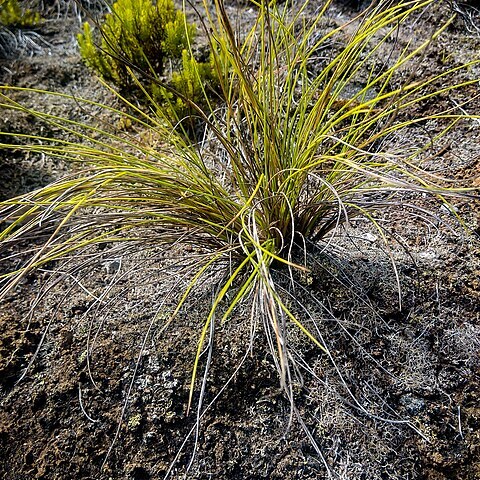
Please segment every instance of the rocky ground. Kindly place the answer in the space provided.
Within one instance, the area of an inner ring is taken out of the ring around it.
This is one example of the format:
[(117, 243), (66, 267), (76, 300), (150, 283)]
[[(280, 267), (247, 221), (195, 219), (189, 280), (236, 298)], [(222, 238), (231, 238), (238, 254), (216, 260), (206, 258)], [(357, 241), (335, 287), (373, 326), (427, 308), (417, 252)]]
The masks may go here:
[[(313, 272), (292, 291), (288, 277), (280, 269), (276, 274), (287, 295), (298, 300), (305, 322), (318, 325), (333, 357), (329, 358), (292, 332), (290, 342), (299, 369), (295, 380), (296, 414), (280, 389), (278, 377), (262, 331), (251, 332), (247, 312), (240, 311), (218, 328), (210, 370), (206, 381), (205, 410), (197, 432), (195, 412), (186, 415), (191, 371), (199, 329), (215, 284), (213, 278), (183, 310), (175, 326), (164, 334), (152, 320), (167, 316), (176, 299), (168, 295), (186, 258), (199, 253), (180, 246), (167, 252), (155, 249), (120, 254), (107, 246), (83, 254), (95, 256), (95, 264), (86, 271), (80, 268), (83, 256), (73, 261), (71, 273), (53, 277), (51, 265), (28, 275), (0, 307), (0, 477), (10, 480), (39, 479), (210, 479), (324, 479), (329, 469), (333, 478), (357, 480), (475, 480), (480, 478), (480, 290), (479, 201), (460, 199), (452, 201), (472, 235), (448, 228), (456, 219), (439, 205), (423, 199), (421, 204), (436, 214), (428, 221), (405, 207), (383, 213), (378, 219), (389, 230), (392, 247), (388, 253), (374, 228), (359, 219), (325, 252), (313, 247), (308, 262)], [(105, 102), (112, 101), (80, 60), (74, 36), (80, 25), (73, 11), (54, 13), (38, 30), (37, 46), (0, 63), (2, 84), (59, 91)], [(432, 169), (471, 187), (480, 188), (480, 127), (476, 120), (461, 123), (432, 155)], [(6, 199), (38, 187), (68, 172), (71, 167), (58, 160), (0, 149), (0, 198)], [(480, 15), (469, 9), (470, 16), (457, 18), (422, 59), (421, 76), (480, 57)], [(449, 2), (439, 2), (400, 31), (399, 45), (419, 41), (450, 16)], [(0, 130), (12, 134), (24, 131), (56, 135), (29, 114), (1, 114)], [(366, 2), (334, 2), (327, 24), (343, 23), (354, 16)], [(53, 97), (36, 107), (82, 120), (93, 115)], [(405, 132), (401, 142), (417, 141), (430, 134), (426, 126)], [(229, 11), (244, 21), (252, 16), (252, 7), (229, 3)], [(473, 98), (468, 111), (480, 111), (479, 88), (476, 84), (461, 95)], [(401, 309), (391, 258), (397, 263), (402, 294)], [(18, 258), (4, 252), (3, 271), (13, 267)], [(38, 96), (22, 91), (15, 98), (36, 104)], [(449, 105), (459, 97), (443, 96), (437, 101)], [(21, 254), (26, 244), (9, 253)], [(314, 447), (319, 446), (324, 462)]]

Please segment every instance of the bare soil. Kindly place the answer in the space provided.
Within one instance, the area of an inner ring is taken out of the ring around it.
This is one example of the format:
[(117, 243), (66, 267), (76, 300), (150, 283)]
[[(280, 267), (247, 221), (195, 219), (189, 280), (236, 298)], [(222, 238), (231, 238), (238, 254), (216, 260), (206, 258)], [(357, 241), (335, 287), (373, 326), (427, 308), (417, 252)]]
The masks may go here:
[[(455, 217), (440, 205), (423, 198), (421, 205), (435, 211), (436, 218), (426, 221), (406, 206), (412, 200), (406, 196), (401, 207), (377, 217), (390, 232), (391, 252), (386, 252), (376, 230), (359, 219), (325, 251), (313, 245), (307, 262), (313, 271), (308, 278), (299, 278), (293, 291), (286, 271), (275, 272), (280, 286), (305, 309), (298, 308), (306, 323), (316, 321), (334, 362), (291, 329), (290, 345), (299, 369), (294, 382), (297, 416), (279, 386), (279, 380), (262, 330), (251, 333), (247, 309), (237, 311), (227, 323), (217, 326), (211, 365), (205, 384), (204, 412), (196, 432), (196, 410), (186, 415), (191, 371), (199, 333), (216, 283), (210, 279), (183, 310), (174, 327), (164, 334), (152, 319), (164, 319), (176, 301), (170, 292), (186, 259), (199, 253), (181, 245), (167, 252), (155, 249), (120, 255), (110, 244), (82, 254), (96, 256), (94, 265), (56, 278), (51, 267), (29, 274), (0, 307), (0, 477), (7, 480), (52, 479), (176, 479), (328, 479), (326, 467), (305, 432), (306, 427), (318, 446), (334, 478), (357, 480), (477, 480), (480, 476), (480, 211), (479, 200), (453, 199), (453, 204), (470, 230), (469, 236), (447, 226), (455, 224)], [(2, 83), (64, 92), (109, 102), (106, 92), (81, 62), (73, 35), (80, 28), (77, 18), (62, 16), (46, 21), (39, 32), (50, 46), (0, 64)], [(478, 120), (461, 123), (432, 154), (431, 169), (480, 191), (480, 140)], [(71, 167), (57, 160), (0, 150), (0, 198), (6, 199), (38, 187), (69, 172)], [(429, 49), (416, 73), (424, 77), (477, 57), (480, 50), (480, 33), (459, 17)], [(449, 17), (448, 2), (440, 2), (403, 28), (398, 40), (400, 47), (408, 41), (419, 42)], [(58, 134), (27, 114), (1, 114), (0, 130), (13, 133), (38, 131), (39, 135)], [(447, 107), (468, 97), (474, 98), (468, 111), (480, 111), (479, 88), (476, 84), (456, 97), (445, 95), (424, 109)], [(329, 21), (332, 26), (353, 17), (362, 2), (334, 2)], [(81, 119), (88, 114), (53, 98), (36, 107)], [(399, 142), (422, 141), (439, 125), (423, 125), (405, 132)], [(243, 21), (252, 15), (252, 6), (230, 5), (229, 9)], [(396, 261), (402, 293), (401, 307), (392, 259)], [(37, 97), (21, 92), (16, 98), (35, 103)], [(18, 260), (5, 256), (5, 272)], [(93, 302), (108, 291), (106, 302)], [(82, 255), (69, 267), (82, 264)], [(30, 245), (17, 246), (16, 254)]]

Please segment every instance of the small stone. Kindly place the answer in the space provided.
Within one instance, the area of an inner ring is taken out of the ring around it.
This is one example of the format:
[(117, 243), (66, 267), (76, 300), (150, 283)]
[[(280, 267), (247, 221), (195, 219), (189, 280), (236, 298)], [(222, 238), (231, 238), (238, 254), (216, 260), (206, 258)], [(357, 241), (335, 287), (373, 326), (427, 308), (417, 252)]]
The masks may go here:
[(121, 261), (119, 259), (115, 259), (111, 261), (108, 261), (103, 264), (107, 272), (107, 274), (113, 274), (119, 271), (121, 265)]
[(417, 415), (422, 412), (425, 408), (425, 402), (423, 399), (416, 397), (412, 395), (405, 395), (400, 398), (400, 404), (405, 407), (405, 408), (410, 415)]

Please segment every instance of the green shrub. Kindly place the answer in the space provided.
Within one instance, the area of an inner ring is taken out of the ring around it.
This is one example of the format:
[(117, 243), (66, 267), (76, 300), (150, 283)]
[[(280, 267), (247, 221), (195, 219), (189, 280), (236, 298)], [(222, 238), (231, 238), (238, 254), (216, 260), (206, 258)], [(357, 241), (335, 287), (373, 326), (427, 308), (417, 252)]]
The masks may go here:
[(23, 9), (19, 4), (17, 0), (4, 0), (0, 5), (0, 26), (16, 28), (27, 28), (36, 26), (41, 19), (40, 14), (28, 9)]
[(159, 113), (171, 120), (180, 121), (185, 120), (189, 120), (196, 115), (196, 107), (200, 106), (206, 107), (210, 97), (219, 96), (219, 81), (215, 67), (215, 57), (211, 54), (208, 62), (199, 62), (185, 49), (182, 53), (182, 59), (181, 70), (173, 72), (169, 83), (170, 88), (153, 83), (151, 86), (152, 100), (159, 103)]
[[(139, 93), (138, 82), (143, 83), (143, 93), (165, 110), (165, 115), (178, 121), (191, 115), (193, 111), (190, 102), (204, 103), (206, 89), (213, 92), (217, 84), (213, 62), (197, 62), (192, 53), (191, 44), (195, 36), (196, 28), (194, 24), (188, 24), (182, 11), (175, 10), (173, 0), (161, 0), (155, 4), (150, 0), (119, 0), (113, 4), (113, 12), (106, 15), (105, 20), (100, 27), (100, 37), (96, 39), (89, 22), (85, 23), (81, 34), (77, 37), (82, 57), (87, 65), (96, 71), (106, 80), (122, 88), (124, 92)], [(167, 59), (171, 63), (172, 69), (165, 68)]]
[(179, 59), (184, 49), (188, 48), (195, 34), (195, 26), (186, 22), (184, 14), (180, 11), (175, 10), (173, 0), (160, 0), (155, 4), (150, 0), (119, 0), (112, 5), (112, 13), (107, 14), (100, 28), (99, 36), (95, 38), (90, 25), (85, 22), (83, 32), (77, 36), (81, 54), (86, 64), (98, 72), (105, 80), (113, 82), (122, 87), (131, 87), (134, 83), (130, 69), (145, 72), (157, 78), (163, 76), (167, 59)]

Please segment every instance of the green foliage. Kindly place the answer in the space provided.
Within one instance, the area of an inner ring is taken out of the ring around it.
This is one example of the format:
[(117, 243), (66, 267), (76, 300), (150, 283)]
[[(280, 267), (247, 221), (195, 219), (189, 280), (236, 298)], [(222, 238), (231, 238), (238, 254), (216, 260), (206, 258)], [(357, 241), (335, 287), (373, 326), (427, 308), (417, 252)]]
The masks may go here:
[(0, 5), (0, 26), (16, 28), (24, 28), (35, 27), (41, 20), (40, 14), (28, 9), (23, 9), (19, 4), (17, 0), (4, 0)]
[(189, 119), (197, 113), (195, 109), (200, 106), (204, 108), (208, 106), (209, 99), (214, 96), (219, 96), (219, 81), (216, 71), (215, 58), (212, 53), (208, 62), (198, 62), (185, 48), (182, 53), (182, 61), (181, 70), (173, 72), (169, 83), (170, 89), (160, 85), (152, 84), (152, 97), (154, 101), (159, 103), (160, 113), (172, 120), (181, 121), (184, 119)]
[[(205, 104), (205, 92), (213, 93), (218, 85), (213, 64), (198, 62), (192, 54), (191, 46), (196, 30), (195, 25), (187, 23), (184, 13), (174, 8), (173, 0), (161, 0), (155, 4), (150, 0), (119, 0), (113, 4), (113, 12), (106, 15), (105, 21), (100, 27), (101, 38), (96, 39), (90, 24), (85, 22), (82, 33), (77, 36), (82, 57), (87, 65), (99, 73), (105, 80), (133, 93), (138, 94), (141, 90), (150, 101), (157, 103), (166, 116), (177, 121), (187, 118), (194, 112), (191, 102)], [(171, 61), (173, 71), (168, 71), (165, 67), (167, 59)], [(144, 79), (152, 76), (154, 81)], [(139, 83), (143, 84), (141, 89), (137, 88)]]
[(188, 48), (195, 34), (195, 26), (186, 22), (185, 15), (180, 11), (175, 10), (173, 0), (160, 0), (155, 4), (150, 0), (119, 0), (112, 5), (112, 13), (106, 15), (105, 20), (99, 28), (99, 36), (95, 37), (90, 25), (85, 22), (83, 32), (77, 36), (81, 54), (86, 64), (98, 72), (105, 80), (113, 82), (122, 87), (130, 87), (135, 83), (131, 70), (146, 72), (156, 78), (164, 75), (166, 59), (178, 59), (184, 49)]

